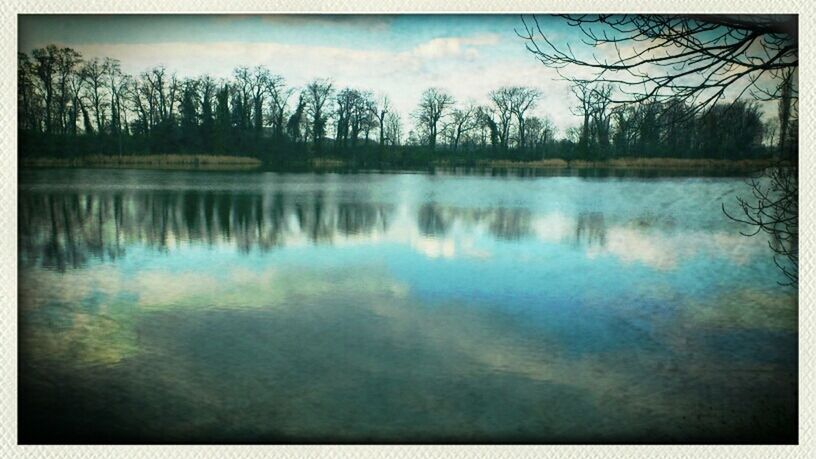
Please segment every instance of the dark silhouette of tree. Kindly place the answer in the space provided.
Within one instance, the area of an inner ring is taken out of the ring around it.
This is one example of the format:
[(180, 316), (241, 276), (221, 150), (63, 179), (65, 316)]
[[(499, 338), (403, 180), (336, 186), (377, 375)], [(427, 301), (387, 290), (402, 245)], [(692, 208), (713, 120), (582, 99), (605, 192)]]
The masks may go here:
[(88, 61), (83, 69), (83, 74), (86, 81), (90, 100), (93, 110), (96, 129), (100, 134), (104, 131), (106, 122), (105, 117), (106, 102), (105, 99), (106, 79), (108, 68), (107, 63), (97, 58)]
[(402, 124), (400, 115), (392, 111), (387, 113), (385, 117), (385, 141), (392, 146), (397, 146), (401, 144), (402, 136)]
[(796, 157), (798, 145), (795, 145), (797, 141), (796, 129), (793, 129), (797, 123), (797, 116), (798, 110), (797, 106), (798, 98), (796, 94), (794, 82), (795, 74), (795, 69), (787, 69), (782, 74), (781, 80), (778, 87), (779, 100), (778, 105), (779, 129), (779, 154), (786, 159), (792, 159)]
[(301, 124), (303, 121), (303, 116), (306, 104), (302, 92), (298, 100), (295, 111), (290, 117), (287, 123), (287, 132), (291, 139), (296, 143), (301, 139)]
[(440, 120), (447, 115), (449, 110), (455, 101), (452, 96), (443, 90), (436, 88), (429, 88), (423, 92), (415, 117), (419, 125), (425, 132), (428, 144), (432, 150), (436, 148), (437, 136)]
[(467, 133), (476, 128), (476, 108), (472, 103), (462, 109), (456, 108), (451, 112), (450, 121), (446, 126), (446, 129), (449, 133), (450, 141), (453, 151), (457, 150), (463, 138)]
[(386, 136), (385, 131), (386, 117), (390, 112), (391, 108), (389, 99), (386, 95), (380, 98), (379, 103), (374, 103), (370, 105), (369, 109), (372, 115), (376, 120), (379, 131), (379, 145), (384, 146)]
[(325, 128), (327, 121), (327, 115), (324, 110), (326, 104), (333, 92), (333, 85), (331, 81), (326, 79), (316, 79), (309, 83), (304, 90), (304, 100), (306, 104), (307, 110), (311, 118), (312, 134), (312, 140), (316, 152), (320, 152), (322, 147), (323, 138), (325, 134)]
[[(491, 129), (495, 131), (496, 136), (498, 140), (500, 149), (506, 153), (509, 145), (511, 124), (513, 115), (512, 108), (513, 89), (507, 87), (503, 87), (491, 92), (489, 96), (494, 106), (489, 108), (490, 122)], [(495, 114), (495, 122), (494, 119), (493, 114)]]
[(574, 109), (573, 113), (581, 117), (582, 121), (579, 144), (583, 156), (588, 157), (590, 153), (591, 142), (590, 127), (590, 121), (592, 117), (593, 104), (592, 99), (593, 90), (588, 82), (578, 82), (570, 88), (578, 101), (578, 105)]
[(204, 76), (199, 81), (200, 107), (201, 119), (199, 131), (200, 135), (200, 141), (203, 152), (215, 151), (213, 142), (214, 136), (214, 129), (215, 123), (212, 106), (214, 94), (216, 90), (215, 82), (208, 76)]
[(510, 102), (509, 106), (511, 114), (516, 118), (518, 138), (518, 145), (522, 146), (526, 144), (526, 131), (525, 116), (528, 111), (533, 108), (540, 94), (536, 89), (523, 87), (512, 87), (508, 89), (509, 93)]
[(347, 147), (350, 133), (351, 125), (352, 113), (360, 102), (360, 93), (356, 89), (346, 88), (337, 93), (335, 100), (337, 105), (336, 114), (337, 123), (336, 126), (336, 133), (335, 146), (342, 150)]
[(229, 86), (223, 85), (221, 89), (217, 92), (216, 99), (215, 125), (214, 134), (214, 144), (216, 152), (221, 153), (227, 153), (229, 148), (231, 139), (232, 123), (229, 105)]
[(18, 53), (18, 129), (25, 131), (38, 132), (41, 130), (40, 119), (40, 114), (37, 109), (41, 105), (38, 100), (39, 94), (35, 86), (36, 70), (36, 64), (24, 53)]
[(198, 146), (199, 136), (198, 114), (196, 108), (196, 101), (198, 97), (198, 91), (197, 82), (193, 80), (186, 80), (183, 85), (182, 98), (180, 109), (181, 125), (182, 147), (189, 152), (198, 152), (200, 147)]
[(281, 142), (284, 136), (285, 130), (285, 119), (288, 101), (294, 91), (293, 88), (286, 88), (284, 77), (274, 74), (269, 74), (265, 80), (266, 92), (270, 98), (270, 119), (276, 141)]
[(69, 48), (61, 48), (56, 52), (55, 56), (57, 75), (57, 86), (58, 90), (57, 111), (59, 119), (58, 126), (59, 133), (66, 133), (70, 121), (68, 116), (69, 110), (69, 103), (72, 99), (70, 89), (71, 77), (82, 60), (80, 54), (74, 50)]
[(56, 73), (58, 48), (54, 45), (50, 45), (45, 48), (33, 50), (32, 55), (34, 59), (34, 72), (39, 79), (43, 88), (44, 96), (44, 131), (48, 133), (52, 133), (52, 121), (54, 90), (53, 81)]

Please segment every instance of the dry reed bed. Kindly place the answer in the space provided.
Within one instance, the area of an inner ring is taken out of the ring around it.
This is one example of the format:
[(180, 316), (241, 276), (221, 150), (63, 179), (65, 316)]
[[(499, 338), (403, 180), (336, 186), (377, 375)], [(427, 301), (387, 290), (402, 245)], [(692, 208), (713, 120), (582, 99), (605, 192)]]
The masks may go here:
[(501, 168), (530, 168), (534, 169), (565, 168), (584, 169), (588, 168), (629, 169), (733, 169), (762, 169), (776, 164), (772, 159), (746, 159), (738, 160), (716, 159), (657, 158), (631, 158), (625, 157), (599, 161), (551, 159), (546, 159), (535, 161), (517, 161), (501, 160), (479, 162), (482, 166)]
[(162, 155), (90, 155), (67, 159), (63, 158), (26, 158), (21, 160), (21, 165), (29, 167), (117, 167), (187, 169), (251, 169), (259, 167), (262, 163), (259, 159), (248, 157), (239, 157), (223, 155), (179, 155), (170, 154)]

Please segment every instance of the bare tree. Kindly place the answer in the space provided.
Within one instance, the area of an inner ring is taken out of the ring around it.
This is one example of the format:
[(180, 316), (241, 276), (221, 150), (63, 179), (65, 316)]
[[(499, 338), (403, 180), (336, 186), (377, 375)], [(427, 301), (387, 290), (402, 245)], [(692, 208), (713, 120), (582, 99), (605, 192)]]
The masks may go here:
[(87, 116), (87, 111), (83, 100), (84, 94), (84, 85), (85, 81), (81, 71), (74, 71), (69, 78), (69, 88), (72, 101), (68, 119), (68, 130), (73, 135), (77, 135), (78, 131), (77, 124), (81, 112), (83, 116), (83, 121), (89, 121), (84, 123), (85, 126), (90, 126), (89, 120)]
[(324, 106), (333, 93), (333, 85), (331, 81), (326, 79), (316, 79), (309, 83), (304, 90), (304, 99), (308, 113), (311, 117), (312, 123), (312, 136), (316, 151), (320, 151), (322, 144), (322, 139), (325, 133), (325, 127), (327, 120), (327, 116), (324, 110)]
[(97, 131), (101, 133), (104, 129), (105, 124), (105, 96), (104, 92), (107, 85), (106, 76), (109, 70), (108, 63), (97, 58), (93, 58), (86, 63), (82, 72), (86, 80), (89, 94), (94, 111)]
[(793, 168), (780, 167), (771, 170), (769, 179), (757, 178), (751, 179), (752, 198), (748, 200), (738, 196), (737, 200), (741, 211), (737, 217), (728, 212), (723, 203), (722, 210), (728, 217), (751, 227), (752, 231), (740, 233), (746, 236), (752, 236), (761, 233), (767, 234), (770, 238), (768, 244), (774, 252), (774, 262), (788, 279), (786, 285), (796, 286), (798, 281), (798, 188), (797, 171)]
[[(241, 130), (250, 126), (252, 106), (250, 99), (253, 92), (254, 80), (252, 72), (247, 66), (240, 66), (234, 69), (233, 74), (235, 78), (235, 96), (234, 105), (236, 113), (236, 123)], [(262, 89), (263, 85), (257, 85)]]
[(122, 101), (124, 92), (126, 92), (129, 78), (121, 72), (121, 63), (117, 59), (106, 58), (103, 65), (107, 68), (108, 86), (110, 94), (111, 126), (111, 134), (115, 135), (117, 139), (117, 150), (118, 154), (122, 154), (123, 150), (122, 141), (123, 143), (123, 119), (124, 121), (124, 129), (127, 129), (126, 112), (126, 108)]
[(306, 102), (304, 99), (304, 94), (302, 91), (300, 95), (294, 111), (287, 121), (287, 133), (294, 143), (298, 143), (301, 138), (301, 125), (303, 122), (303, 116), (306, 106)]
[(336, 147), (342, 149), (346, 148), (348, 140), (351, 121), (351, 115), (354, 108), (358, 103), (359, 95), (359, 91), (349, 88), (345, 88), (336, 93), (335, 100), (337, 105), (336, 114), (336, 126), (335, 143)]
[(401, 118), (398, 113), (392, 111), (387, 113), (385, 117), (385, 124), (384, 126), (386, 130), (385, 141), (389, 143), (393, 146), (400, 145), (402, 136), (402, 127)]
[(789, 159), (796, 156), (796, 149), (791, 147), (791, 131), (792, 124), (796, 120), (798, 112), (798, 99), (794, 83), (795, 73), (794, 69), (787, 69), (782, 74), (781, 81), (779, 82), (777, 94), (779, 95), (778, 109), (779, 127), (779, 154)]
[(383, 96), (377, 103), (372, 104), (370, 108), (372, 114), (376, 120), (379, 130), (379, 143), (382, 147), (385, 143), (385, 128), (386, 116), (390, 111), (390, 101), (387, 96)]
[(512, 92), (511, 88), (503, 87), (489, 93), (489, 97), (494, 106), (484, 113), (489, 116), (489, 124), (493, 123), (491, 130), (494, 131), (500, 146), (502, 150), (507, 150), (509, 143), (510, 132), (513, 114), (512, 109)]
[[(483, 106), (478, 108), (476, 116), (482, 128), (486, 132), (490, 139), (490, 143), (494, 151), (494, 152), (501, 146), (501, 142), (499, 134), (500, 132), (499, 126), (495, 119), (495, 111), (493, 108)], [(482, 139), (482, 144), (486, 143), (485, 139)]]
[(282, 76), (275, 74), (269, 74), (265, 82), (266, 88), (266, 92), (270, 98), (270, 118), (276, 138), (283, 138), (285, 127), (285, 119), (288, 102), (289, 99), (294, 92), (294, 88), (290, 88), (286, 87), (285, 81)]
[(434, 88), (429, 88), (423, 92), (415, 117), (419, 125), (425, 132), (431, 149), (435, 149), (436, 145), (439, 125), (440, 120), (447, 115), (454, 102), (454, 98), (442, 89)]
[(55, 65), (57, 72), (57, 77), (58, 99), (57, 103), (58, 117), (58, 128), (61, 133), (65, 133), (68, 129), (68, 103), (71, 98), (70, 82), (71, 76), (74, 72), (77, 66), (82, 62), (81, 55), (73, 49), (67, 48), (61, 48), (55, 55)]
[(268, 81), (271, 77), (269, 70), (263, 66), (256, 66), (253, 71), (250, 77), (249, 84), (252, 102), (251, 106), (253, 122), (253, 127), (259, 136), (264, 124), (263, 117), (263, 111), (264, 99), (267, 94), (269, 86)]
[(582, 152), (585, 156), (589, 154), (591, 137), (590, 134), (590, 121), (592, 117), (593, 104), (592, 103), (592, 88), (588, 82), (580, 81), (574, 84), (571, 89), (578, 101), (578, 105), (573, 109), (572, 113), (581, 117), (582, 121), (580, 130), (579, 143)]
[(610, 130), (611, 118), (609, 110), (612, 90), (612, 86), (608, 84), (597, 86), (591, 91), (591, 98), (590, 100), (593, 125), (593, 131), (596, 140), (602, 152), (607, 152), (610, 144)]
[[(535, 151), (539, 151), (549, 143), (554, 138), (555, 132), (555, 128), (551, 120), (545, 117), (541, 118), (537, 116), (530, 116), (527, 120), (527, 130), (528, 128), (527, 140), (528, 144), (523, 146), (526, 148), (530, 148)], [(543, 159), (543, 151), (542, 154)]]
[(523, 148), (526, 144), (526, 132), (525, 115), (528, 110), (534, 107), (537, 100), (540, 94), (536, 89), (523, 87), (514, 87), (509, 88), (510, 94), (510, 111), (516, 117), (518, 138), (518, 145)]
[(453, 110), (450, 117), (450, 121), (447, 126), (450, 130), (451, 144), (453, 150), (456, 152), (464, 136), (470, 131), (476, 128), (476, 115), (477, 109), (471, 102), (468, 105), (461, 109), (458, 108)]
[(44, 131), (50, 134), (53, 130), (53, 111), (54, 89), (54, 79), (56, 78), (57, 66), (57, 62), (59, 50), (55, 45), (50, 45), (45, 48), (37, 49), (33, 50), (32, 55), (34, 62), (33, 64), (34, 72), (38, 78), (44, 93), (43, 101), (44, 109)]

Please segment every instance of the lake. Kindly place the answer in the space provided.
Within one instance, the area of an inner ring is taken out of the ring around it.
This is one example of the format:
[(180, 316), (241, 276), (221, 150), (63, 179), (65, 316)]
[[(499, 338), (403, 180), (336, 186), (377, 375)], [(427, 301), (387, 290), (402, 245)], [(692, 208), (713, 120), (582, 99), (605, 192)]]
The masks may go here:
[(18, 208), (20, 438), (23, 443), (241, 442), (468, 443), (797, 442), (798, 407), (798, 314), (796, 289), (779, 285), (785, 279), (774, 263), (766, 237), (741, 237), (739, 225), (725, 218), (720, 208), (751, 192), (743, 177), (534, 177), (409, 174), (299, 174), (110, 170), (25, 170), (20, 171)]

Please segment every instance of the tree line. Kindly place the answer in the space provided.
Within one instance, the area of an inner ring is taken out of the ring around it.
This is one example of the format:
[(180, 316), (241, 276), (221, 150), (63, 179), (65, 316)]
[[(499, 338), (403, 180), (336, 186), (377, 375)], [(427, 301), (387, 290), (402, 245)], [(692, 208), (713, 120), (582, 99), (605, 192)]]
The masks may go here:
[(337, 87), (331, 79), (316, 79), (299, 88), (288, 84), (284, 77), (263, 66), (236, 68), (227, 79), (181, 77), (160, 65), (133, 76), (122, 71), (120, 62), (110, 58), (84, 58), (74, 49), (51, 45), (18, 55), (18, 121), (21, 156), (69, 157), (88, 154), (220, 154), (257, 157), (272, 165), (304, 163), (314, 157), (334, 157), (359, 165), (423, 165), (439, 160), (509, 159), (519, 160), (632, 157), (744, 158), (770, 154), (766, 145), (780, 143), (796, 131), (789, 121), (763, 120), (757, 104), (748, 102), (716, 104), (701, 112), (682, 99), (647, 100), (621, 104), (614, 103), (613, 86), (583, 83), (574, 85), (575, 111), (582, 123), (560, 134), (549, 117), (536, 114), (543, 92), (533, 87), (507, 86), (489, 92), (486, 104), (457, 100), (443, 88), (429, 88), (420, 95), (416, 110), (407, 114), (397, 113), (387, 95), (362, 89)]

